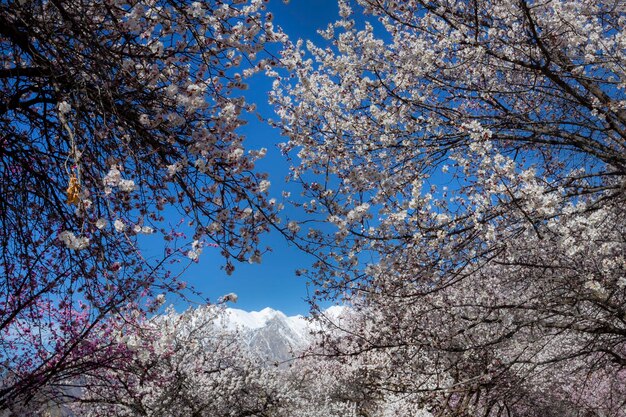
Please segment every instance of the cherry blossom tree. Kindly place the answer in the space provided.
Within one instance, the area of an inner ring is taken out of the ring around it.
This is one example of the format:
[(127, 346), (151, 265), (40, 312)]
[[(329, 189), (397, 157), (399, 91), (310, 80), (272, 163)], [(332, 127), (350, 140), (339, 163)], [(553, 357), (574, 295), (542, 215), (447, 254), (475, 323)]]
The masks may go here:
[(380, 366), (373, 362), (352, 361), (343, 363), (316, 353), (323, 353), (313, 343), (308, 355), (299, 356), (290, 361), (280, 364), (268, 362), (248, 347), (239, 330), (233, 330), (223, 324), (228, 320), (223, 309), (215, 306), (204, 306), (179, 314), (170, 309), (165, 315), (158, 315), (131, 328), (129, 332), (118, 335), (119, 340), (132, 354), (117, 361), (112, 361), (110, 366), (83, 374), (80, 385), (85, 391), (76, 394), (71, 407), (76, 414), (90, 417), (109, 416), (208, 416), (339, 417), (373, 415), (381, 409), (381, 405), (371, 387)]
[(305, 417), (352, 417), (369, 415), (378, 410), (377, 396), (372, 386), (368, 367), (357, 361), (346, 361), (342, 362), (323, 356), (312, 355), (296, 359), (291, 367), (280, 374), (281, 380), (288, 389), (287, 400), (282, 404), (280, 417), (298, 416)]
[(372, 355), (385, 358), (379, 392), (400, 395), (438, 415), (623, 415), (625, 358), (624, 317), (624, 204), (626, 124), (625, 13), (621, 3), (572, 0), (538, 2), (522, 0), (422, 1), (340, 0), (340, 19), (321, 32), (327, 43), (297, 42), (284, 51), (282, 61), (292, 78), (276, 76), (273, 100), (280, 118), (277, 123), (288, 138), (283, 150), (298, 154), (292, 178), (302, 183), (303, 200), (296, 201), (309, 215), (307, 226), (292, 222), (293, 237), (321, 257), (309, 274), (318, 289), (313, 300), (346, 299), (360, 312), (341, 338), (328, 335), (327, 354), (347, 358)]
[(624, 227), (623, 208), (614, 206), (595, 210), (585, 216), (578, 214), (547, 222), (540, 239), (532, 229), (508, 241), (501, 254), (470, 276), (445, 287), (425, 291), (408, 282), (409, 275), (377, 276), (371, 292), (381, 292), (374, 301), (363, 301), (340, 338), (330, 334), (326, 337), (325, 354), (332, 357), (359, 357), (365, 363), (380, 364), (381, 396), (401, 394), (411, 399), (410, 403), (423, 407), (436, 415), (496, 415), (503, 412), (512, 415), (622, 415), (625, 403), (624, 334), (624, 262), (623, 255)]
[(247, 350), (238, 334), (227, 330), (220, 325), (221, 309), (213, 305), (196, 309), (191, 309), (182, 314), (170, 310), (164, 315), (157, 316), (121, 336), (120, 341), (134, 352), (130, 357), (107, 369), (101, 368), (90, 374), (84, 375), (85, 392), (78, 396), (75, 408), (78, 415), (93, 416), (274, 416), (284, 400), (285, 386), (279, 383), (276, 368), (265, 366)]
[[(136, 309), (157, 308), (163, 300), (162, 292), (183, 290), (185, 284), (164, 267), (171, 261), (195, 261), (206, 244), (219, 246), (229, 273), (237, 261), (259, 261), (264, 250), (258, 238), (276, 218), (276, 205), (267, 199), (268, 177), (254, 171), (255, 160), (263, 156), (264, 150), (246, 151), (237, 129), (244, 123), (242, 114), (254, 108), (241, 97), (247, 77), (274, 64), (265, 44), (282, 41), (284, 36), (274, 28), (263, 1), (220, 1), (118, 0), (71, 1), (11, 0), (0, 3), (0, 195), (0, 269), (2, 276), (0, 283), (0, 409), (17, 409), (34, 400), (41, 388), (101, 366), (125, 352), (112, 335), (124, 321), (118, 320)], [(155, 258), (140, 253), (139, 240), (164, 238), (163, 256)], [(172, 223), (166, 212), (183, 218), (182, 224)]]

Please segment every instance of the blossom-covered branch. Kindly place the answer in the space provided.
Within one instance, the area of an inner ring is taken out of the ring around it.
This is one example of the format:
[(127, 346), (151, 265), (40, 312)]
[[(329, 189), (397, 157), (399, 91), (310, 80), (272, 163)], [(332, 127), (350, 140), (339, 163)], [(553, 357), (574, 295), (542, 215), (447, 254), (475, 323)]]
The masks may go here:
[[(276, 218), (276, 208), (267, 198), (267, 176), (254, 170), (255, 162), (265, 151), (246, 151), (237, 129), (244, 123), (242, 114), (254, 108), (242, 97), (246, 77), (273, 64), (265, 44), (282, 41), (284, 36), (274, 28), (263, 1), (202, 2), (159, 0), (137, 1), (10, 0), (0, 3), (0, 250), (0, 315), (2, 378), (0, 388), (0, 409), (34, 400), (38, 387), (62, 377), (65, 370), (79, 362), (84, 369), (101, 366), (95, 355), (104, 347), (97, 343), (107, 321), (124, 310), (142, 309), (155, 292), (180, 290), (185, 284), (164, 268), (170, 261), (196, 261), (204, 245), (217, 245), (226, 259), (225, 268), (232, 273), (234, 262), (261, 258), (260, 236)], [(166, 240), (163, 258), (155, 259), (142, 255), (138, 245), (140, 236), (157, 234)], [(182, 217), (185, 222), (171, 227), (166, 211)]]

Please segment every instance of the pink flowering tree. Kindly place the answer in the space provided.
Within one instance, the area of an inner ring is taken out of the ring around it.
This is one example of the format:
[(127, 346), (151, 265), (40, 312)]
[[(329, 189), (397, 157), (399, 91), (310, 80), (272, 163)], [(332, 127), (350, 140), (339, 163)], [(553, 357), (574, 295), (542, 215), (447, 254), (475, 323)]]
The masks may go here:
[[(238, 129), (243, 123), (241, 114), (254, 109), (241, 96), (245, 78), (274, 64), (265, 46), (284, 39), (275, 29), (262, 1), (220, 1), (120, 0), (71, 1), (11, 0), (0, 3), (0, 275), (0, 409), (16, 409), (36, 400), (43, 387), (103, 365), (124, 351), (112, 336), (125, 321), (118, 318), (135, 309), (157, 308), (164, 298), (155, 294), (181, 290), (185, 285), (163, 267), (173, 260), (195, 261), (206, 244), (218, 245), (230, 273), (236, 261), (258, 261), (263, 250), (258, 238), (275, 219), (275, 206), (266, 198), (269, 181), (254, 170), (255, 160), (263, 156), (265, 150), (245, 151)], [(164, 255), (156, 259), (142, 255), (137, 244), (142, 235), (160, 235), (165, 241)], [(184, 218), (184, 224), (170, 227), (164, 213), (169, 210)]]
[(384, 353), (386, 367), (380, 390), (402, 395), (440, 415), (623, 415), (626, 350), (624, 305), (626, 294), (624, 187), (626, 179), (626, 40), (623, 29), (626, 19), (621, 3), (578, 0), (539, 2), (521, 0), (465, 1), (341, 1), (339, 20), (322, 31), (326, 44), (298, 42), (284, 51), (282, 63), (290, 69), (292, 78), (276, 78), (273, 98), (287, 142), (283, 149), (297, 155), (292, 178), (302, 183), (304, 199), (300, 204), (320, 225), (290, 223), (294, 238), (321, 257), (308, 274), (318, 288), (313, 300), (346, 299), (360, 312), (361, 320), (353, 320), (346, 338), (327, 337), (329, 353), (346, 358)]

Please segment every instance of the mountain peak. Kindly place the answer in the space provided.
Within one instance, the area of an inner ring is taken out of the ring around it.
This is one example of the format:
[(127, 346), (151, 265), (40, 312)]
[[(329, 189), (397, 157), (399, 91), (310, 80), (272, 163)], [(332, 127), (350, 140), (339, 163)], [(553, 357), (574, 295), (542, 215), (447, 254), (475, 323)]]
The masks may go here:
[(310, 341), (310, 323), (302, 316), (287, 316), (280, 311), (267, 307), (259, 311), (248, 311), (232, 308), (225, 308), (224, 314), (219, 323), (226, 330), (239, 332), (243, 341), (247, 344), (249, 348), (265, 360), (272, 361), (283, 361), (293, 358), (292, 353), (306, 346)]
[(320, 317), (310, 319), (301, 315), (289, 316), (268, 306), (259, 311), (249, 311), (233, 308), (225, 308), (222, 315), (214, 322), (227, 332), (236, 332), (244, 343), (261, 358), (269, 362), (280, 362), (292, 359), (297, 352), (301, 351), (313, 341), (313, 335), (330, 321), (340, 325), (345, 314), (349, 309), (343, 306), (333, 306), (319, 313)]
[(288, 320), (292, 317), (287, 317), (283, 312), (267, 307), (259, 311), (245, 311), (240, 309), (228, 308), (225, 311), (225, 316), (222, 322), (223, 326), (229, 330), (242, 329), (256, 329), (264, 327), (269, 320), (276, 318), (283, 320)]

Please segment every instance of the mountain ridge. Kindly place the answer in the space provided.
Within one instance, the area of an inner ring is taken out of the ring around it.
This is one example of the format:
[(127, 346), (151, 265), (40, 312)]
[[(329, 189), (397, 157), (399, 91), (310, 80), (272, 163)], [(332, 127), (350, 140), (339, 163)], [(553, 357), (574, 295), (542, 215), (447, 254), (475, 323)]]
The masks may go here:
[[(224, 314), (220, 317), (219, 324), (227, 331), (237, 332), (246, 346), (261, 359), (267, 362), (275, 362), (280, 363), (288, 361), (307, 348), (313, 341), (313, 332), (320, 330), (320, 323), (301, 315), (289, 316), (278, 310), (268, 307), (258, 311), (250, 311), (229, 307), (224, 310)], [(343, 314), (345, 307), (339, 306), (332, 306), (324, 311), (323, 314), (330, 317), (337, 318)]]

